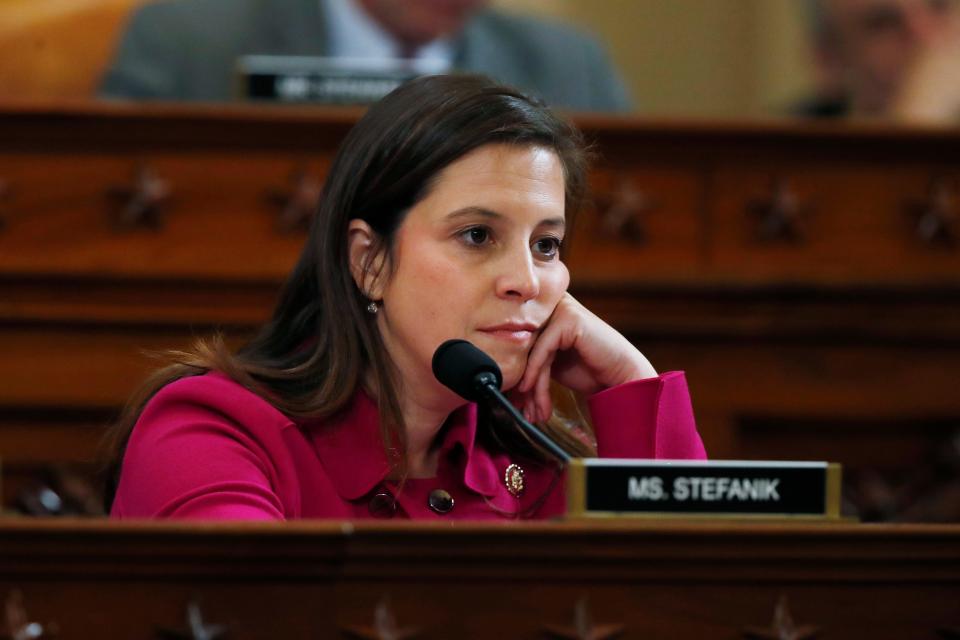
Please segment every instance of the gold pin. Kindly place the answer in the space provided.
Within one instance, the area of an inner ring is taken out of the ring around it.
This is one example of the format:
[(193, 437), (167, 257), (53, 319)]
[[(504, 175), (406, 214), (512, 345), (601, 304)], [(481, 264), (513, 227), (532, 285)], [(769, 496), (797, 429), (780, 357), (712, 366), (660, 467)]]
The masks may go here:
[(525, 486), (524, 475), (524, 471), (519, 465), (512, 463), (506, 468), (504, 476), (504, 482), (508, 491), (515, 497), (519, 497), (523, 493)]

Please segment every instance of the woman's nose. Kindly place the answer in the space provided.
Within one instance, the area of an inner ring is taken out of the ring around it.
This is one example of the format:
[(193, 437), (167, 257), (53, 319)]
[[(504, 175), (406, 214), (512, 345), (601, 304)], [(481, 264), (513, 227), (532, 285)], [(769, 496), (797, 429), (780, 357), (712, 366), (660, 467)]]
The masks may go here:
[(537, 297), (540, 290), (540, 283), (534, 260), (529, 248), (525, 246), (520, 250), (513, 250), (500, 261), (498, 267), (499, 271), (496, 284), (497, 295), (504, 298), (526, 301)]

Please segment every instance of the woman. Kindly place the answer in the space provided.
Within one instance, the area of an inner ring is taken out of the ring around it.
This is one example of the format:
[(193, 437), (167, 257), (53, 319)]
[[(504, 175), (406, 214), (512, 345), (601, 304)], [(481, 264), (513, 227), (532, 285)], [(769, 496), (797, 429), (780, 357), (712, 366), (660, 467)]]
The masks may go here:
[[(703, 458), (682, 373), (659, 375), (637, 348), (566, 293), (570, 275), (558, 256), (570, 217), (581, 203), (585, 188), (585, 158), (580, 134), (547, 109), (515, 91), (474, 76), (438, 76), (409, 82), (372, 107), (345, 139), (328, 175), (308, 241), (267, 326), (235, 355), (214, 340), (158, 373), (134, 402), (115, 434), (116, 487), (112, 516), (245, 519), (404, 517), (471, 519), (556, 516), (564, 511), (564, 492), (558, 468), (502, 415), (466, 402), (437, 381), (430, 372), (433, 352), (446, 339), (466, 338), (491, 355), (503, 371), (503, 387), (530, 420), (540, 423), (563, 448), (577, 456)], [(596, 432), (555, 415), (550, 398), (551, 380), (589, 398)]]

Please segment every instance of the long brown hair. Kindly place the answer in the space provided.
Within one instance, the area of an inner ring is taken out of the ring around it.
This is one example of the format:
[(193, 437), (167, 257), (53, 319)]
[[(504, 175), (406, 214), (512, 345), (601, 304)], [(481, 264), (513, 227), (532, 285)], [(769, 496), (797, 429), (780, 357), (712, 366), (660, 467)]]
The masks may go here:
[[(477, 148), (492, 143), (542, 147), (555, 151), (563, 166), (568, 219), (581, 206), (586, 190), (586, 159), (581, 133), (536, 100), (482, 76), (431, 76), (408, 82), (371, 107), (343, 141), (327, 176), (306, 243), (296, 266), (281, 291), (271, 318), (253, 339), (234, 354), (219, 336), (197, 343), (192, 351), (170, 353), (172, 363), (154, 373), (131, 400), (107, 437), (107, 505), (112, 502), (127, 441), (144, 406), (159, 389), (177, 379), (217, 369), (292, 417), (326, 417), (342, 409), (366, 379), (374, 386), (380, 411), (383, 442), (397, 469), (404, 469), (404, 422), (398, 397), (396, 373), (377, 329), (374, 317), (364, 310), (369, 302), (358, 288), (349, 269), (348, 228), (350, 219), (363, 219), (377, 232), (379, 248), (391, 254), (395, 232), (409, 209), (425, 196), (442, 169)], [(592, 455), (592, 447), (565, 421), (555, 417), (545, 426), (562, 446), (575, 455)], [(483, 421), (497, 440), (524, 449), (522, 438), (517, 445), (515, 428), (487, 413)]]

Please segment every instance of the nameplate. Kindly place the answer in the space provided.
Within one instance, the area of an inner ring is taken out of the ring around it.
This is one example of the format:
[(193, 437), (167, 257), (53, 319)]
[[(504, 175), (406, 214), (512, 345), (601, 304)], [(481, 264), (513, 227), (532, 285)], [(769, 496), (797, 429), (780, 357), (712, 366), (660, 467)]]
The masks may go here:
[(578, 459), (570, 462), (567, 469), (568, 517), (614, 516), (656, 516), (780, 517), (840, 518), (840, 468), (838, 464), (823, 462), (646, 460), (615, 459)]
[(364, 105), (376, 102), (401, 84), (415, 77), (444, 71), (441, 63), (421, 60), (409, 61), (327, 58), (317, 57), (256, 55), (241, 57), (237, 63), (237, 94), (245, 99), (286, 103), (318, 103), (336, 105)]

